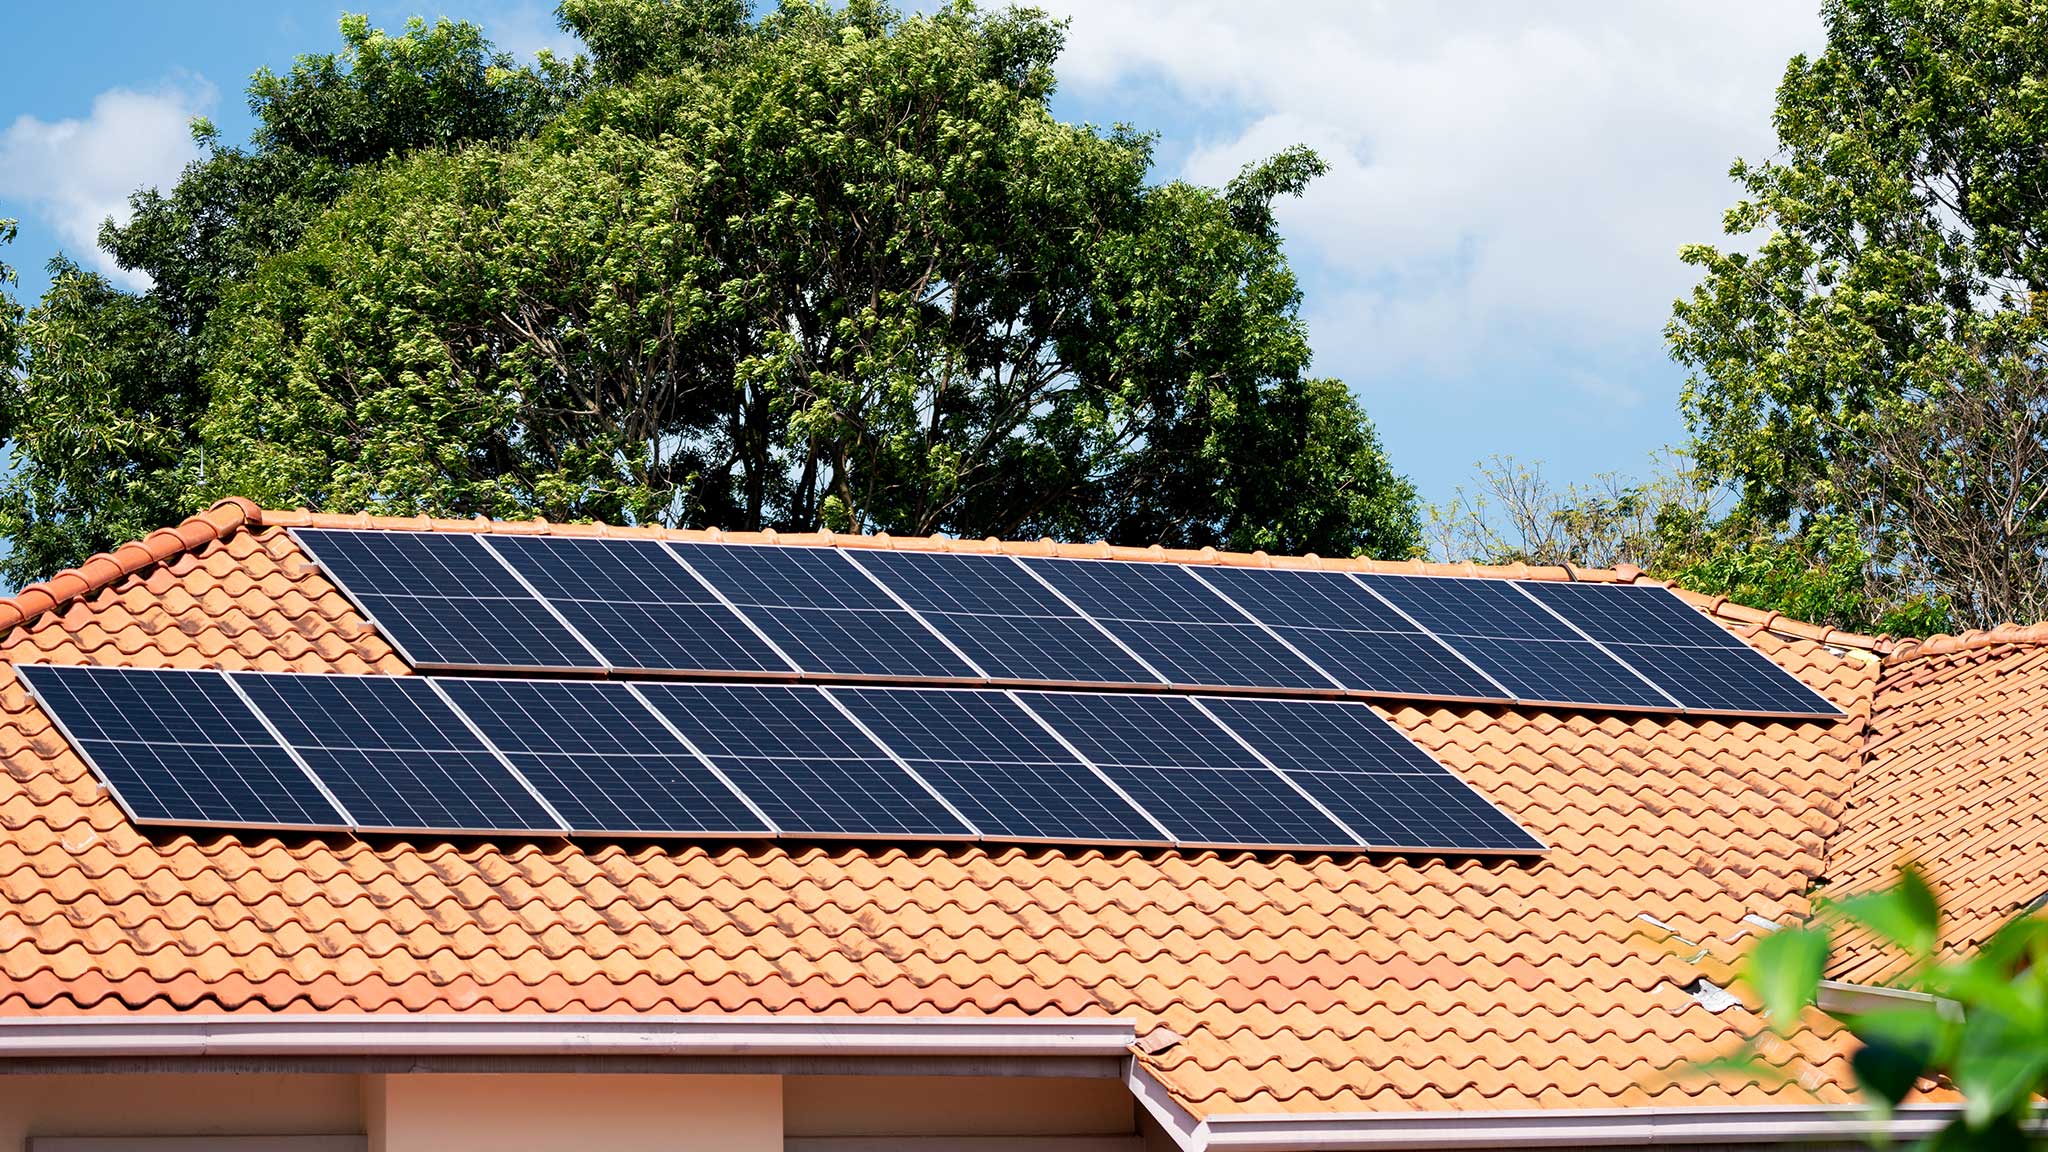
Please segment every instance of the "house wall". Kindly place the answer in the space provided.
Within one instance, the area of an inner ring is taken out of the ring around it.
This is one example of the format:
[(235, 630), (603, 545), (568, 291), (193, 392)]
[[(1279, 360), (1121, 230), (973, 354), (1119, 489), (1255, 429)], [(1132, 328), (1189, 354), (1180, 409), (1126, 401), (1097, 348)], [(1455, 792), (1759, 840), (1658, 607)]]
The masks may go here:
[(0, 1152), (20, 1152), (30, 1136), (230, 1135), (235, 1134), (299, 1135), (362, 1132), (360, 1077), (349, 1075), (0, 1075)]
[[(136, 1073), (95, 1075), (0, 1074), (0, 1152), (20, 1152), (32, 1137), (292, 1136), (345, 1134), (365, 1137), (369, 1152), (555, 1152), (596, 1148), (616, 1152), (781, 1152), (787, 1139), (806, 1149), (841, 1138), (944, 1137), (1135, 1137), (1139, 1130), (1134, 1101), (1119, 1080), (970, 1077), (421, 1073), (378, 1075)], [(122, 1144), (122, 1151), (154, 1152), (145, 1144)]]

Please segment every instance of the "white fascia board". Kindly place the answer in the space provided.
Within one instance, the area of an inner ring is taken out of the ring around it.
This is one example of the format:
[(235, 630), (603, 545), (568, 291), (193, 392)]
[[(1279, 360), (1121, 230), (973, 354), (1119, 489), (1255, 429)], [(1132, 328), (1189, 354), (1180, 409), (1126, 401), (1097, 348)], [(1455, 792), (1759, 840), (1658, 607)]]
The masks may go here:
[(1883, 1132), (1897, 1139), (1928, 1135), (1959, 1113), (1956, 1105), (1906, 1105), (1886, 1125), (1860, 1106), (1756, 1106), (1342, 1114), (1216, 1115), (1204, 1120), (1187, 1152), (1228, 1149), (1238, 1152), (1302, 1152), (1306, 1150), (1536, 1148), (1753, 1143), (1764, 1144), (1817, 1139), (1860, 1139)]
[(1959, 1003), (1919, 991), (1830, 980), (1819, 982), (1815, 1005), (1821, 1010), (1832, 1015), (1853, 1015), (1934, 1005), (1938, 1015), (1948, 1019), (1961, 1020), (1962, 1009)]
[(1136, 1037), (1133, 1021), (1120, 1018), (1053, 1019), (920, 1017), (886, 1018), (772, 1016), (658, 1016), (522, 1014), (311, 1015), (0, 1018), (0, 1060), (163, 1057), (348, 1056), (513, 1056), (1022, 1057), (1125, 1056)]

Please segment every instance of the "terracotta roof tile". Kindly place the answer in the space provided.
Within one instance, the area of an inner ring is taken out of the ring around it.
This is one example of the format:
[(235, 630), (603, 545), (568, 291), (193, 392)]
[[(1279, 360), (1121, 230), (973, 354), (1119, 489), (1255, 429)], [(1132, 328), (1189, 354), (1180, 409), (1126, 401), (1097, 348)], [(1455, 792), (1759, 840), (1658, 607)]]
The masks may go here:
[[(1995, 772), (2032, 752), (2028, 722), (1981, 672), (1983, 662), (2012, 660), (2019, 683), (2048, 684), (2048, 655), (2012, 645), (1878, 664), (1889, 644), (1687, 597), (1850, 713), (1842, 723), (1802, 725), (1483, 707), (1387, 706), (1386, 715), (1554, 847), (1537, 861), (1084, 849), (401, 840), (208, 833), (146, 835), (129, 825), (5, 667), (0, 686), (0, 1013), (525, 1011), (1125, 1015), (1185, 1038), (1143, 1062), (1196, 1114), (1791, 1101), (1847, 1098), (1843, 1043), (1825, 1021), (1770, 1053), (1802, 1087), (1716, 1081), (1686, 1071), (1761, 1031), (1746, 1009), (1711, 1012), (1685, 991), (1701, 975), (1726, 980), (1726, 958), (1756, 930), (1744, 917), (1799, 918), (1812, 880), (1909, 842), (1896, 825), (1862, 817), (1927, 787), (1921, 772), (1861, 773), (1866, 753), (1920, 765), (1950, 726), (1978, 724), (1982, 752), (1943, 795), (2024, 796)], [(496, 524), (277, 513), (233, 501), (0, 602), (5, 660), (408, 674), (407, 668), (289, 539), (285, 525), (645, 535), (600, 525)], [(1474, 568), (1055, 544), (674, 531), (674, 537), (1629, 581), (1640, 573)], [(1970, 817), (1951, 814), (2020, 877), (2048, 856), (2022, 821)]]

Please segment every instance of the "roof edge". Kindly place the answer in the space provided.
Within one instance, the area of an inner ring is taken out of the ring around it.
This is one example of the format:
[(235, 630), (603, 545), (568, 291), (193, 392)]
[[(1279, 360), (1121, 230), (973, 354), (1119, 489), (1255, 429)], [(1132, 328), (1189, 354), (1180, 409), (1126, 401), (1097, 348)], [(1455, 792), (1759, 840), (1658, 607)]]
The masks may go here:
[(10, 597), (0, 598), (0, 636), (22, 624), (114, 584), (127, 577), (228, 536), (248, 525), (261, 525), (262, 511), (255, 503), (239, 496), (216, 501), (207, 511), (183, 520), (177, 527), (159, 529), (140, 539), (94, 555), (76, 567), (63, 570), (45, 580), (29, 585)]
[(1780, 1143), (1808, 1139), (1852, 1139), (1872, 1136), (1915, 1137), (1931, 1134), (1961, 1110), (1956, 1104), (1909, 1104), (1898, 1108), (1888, 1122), (1862, 1106), (1820, 1105), (1647, 1107), (1641, 1108), (1303, 1114), (1213, 1114), (1203, 1121), (1189, 1152), (1228, 1149), (1238, 1152), (1304, 1152), (1329, 1149), (1459, 1149)]
[[(1314, 553), (1280, 557), (1268, 553), (1114, 545), (1102, 540), (1078, 545), (1045, 538), (1035, 541), (841, 534), (826, 530), (803, 533), (619, 526), (597, 523), (380, 516), (265, 509), (244, 497), (227, 497), (187, 520), (106, 552), (0, 600), (0, 635), (137, 573), (250, 527), (295, 527), (516, 533), (748, 543), (770, 543), (1130, 560), (1419, 575), (1638, 584), (1668, 588), (1709, 615), (1733, 625), (1890, 658), (1943, 651), (1979, 644), (1974, 634), (1903, 643), (1809, 623), (1734, 603), (1725, 596), (1705, 596), (1650, 577), (1631, 564), (1605, 569), (1520, 564), (1494, 565), (1322, 557)], [(2048, 641), (2048, 623), (2025, 629), (2004, 628), (1985, 635), (1980, 644)]]
[(148, 1017), (24, 1017), (0, 1019), (0, 1064), (10, 1060), (336, 1056), (707, 1056), (1124, 1057), (1135, 1040), (1135, 1023), (1127, 1018), (696, 1016), (539, 1015), (437, 1013), (402, 1015), (235, 1015)]

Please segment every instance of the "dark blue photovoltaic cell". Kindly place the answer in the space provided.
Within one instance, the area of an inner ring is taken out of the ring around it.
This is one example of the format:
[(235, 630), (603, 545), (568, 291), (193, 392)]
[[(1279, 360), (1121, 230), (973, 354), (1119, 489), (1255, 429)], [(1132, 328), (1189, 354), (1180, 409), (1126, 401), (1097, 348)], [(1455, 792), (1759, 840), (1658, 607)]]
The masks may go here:
[(1657, 683), (1689, 709), (1734, 713), (1826, 716), (1841, 715), (1837, 707), (1667, 590), (1658, 587), (1530, 581), (1520, 585)]
[(787, 686), (645, 684), (639, 691), (784, 832), (824, 835), (965, 836), (973, 832), (845, 716), (816, 688)]
[(1672, 709), (1672, 701), (1505, 580), (1355, 574), (1357, 578), (1475, 664), (1523, 701), (1556, 705)]
[(1461, 851), (1541, 851), (1542, 845), (1474, 790), (1463, 783), (1364, 704), (1241, 698), (1208, 698), (1203, 705), (1374, 848)]
[(1031, 575), (1010, 556), (877, 550), (854, 557), (994, 678), (1015, 680), (1139, 684), (1159, 683), (1158, 678)]
[(657, 541), (509, 535), (494, 537), (492, 546), (616, 669), (652, 671), (789, 671), (789, 665)]
[(260, 674), (239, 681), (253, 702), (364, 829), (489, 832), (560, 832), (562, 827), (421, 677)]
[(848, 707), (862, 723), (989, 837), (1021, 839), (1163, 842), (1168, 839), (1101, 778), (1066, 749), (1009, 696), (993, 691), (931, 689), (833, 689), (830, 693)]
[(599, 669), (603, 666), (486, 548), (476, 534), (463, 532), (366, 531), (295, 528), (291, 534), (310, 551), (326, 575), (377, 624), (381, 633), (415, 666), (453, 668)]
[(624, 684), (583, 681), (445, 679), (440, 682), (455, 705), (520, 772), (574, 830), (618, 834), (765, 834), (770, 830), (733, 789), (689, 750)]
[(1270, 627), (1352, 691), (1402, 696), (1492, 700), (1502, 698), (1502, 691), (1438, 641), (1415, 627), (1345, 573), (1221, 566), (1203, 571), (1202, 577)]
[(148, 823), (256, 825), (267, 827), (347, 827), (347, 822), (218, 673), (73, 666), (17, 665), (19, 675), (135, 820)]
[(1178, 565), (1144, 562), (1045, 559), (1033, 557), (1023, 561), (1175, 684), (1226, 687), (1333, 688), (1334, 684)]
[(973, 670), (864, 574), (833, 549), (768, 545), (732, 545), (687, 542), (670, 545), (806, 672), (877, 676), (973, 678)]
[(1280, 847), (1357, 846), (1355, 841), (1275, 772), (1257, 759), (1185, 696), (1034, 692), (1021, 694), (1026, 704), (1183, 843)]

